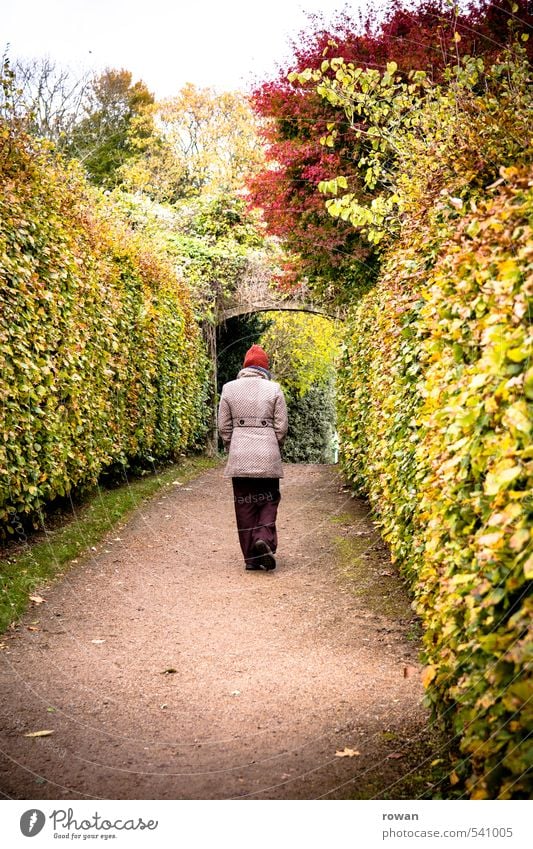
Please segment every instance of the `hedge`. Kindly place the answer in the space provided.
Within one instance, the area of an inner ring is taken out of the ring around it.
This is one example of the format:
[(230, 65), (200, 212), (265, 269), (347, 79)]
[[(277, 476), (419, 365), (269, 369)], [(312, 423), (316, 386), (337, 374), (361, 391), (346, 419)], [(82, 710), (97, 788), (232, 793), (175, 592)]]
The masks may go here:
[(303, 396), (289, 399), (287, 406), (288, 412), (289, 429), (283, 448), (283, 461), (290, 463), (307, 463), (326, 464), (335, 462), (335, 397), (333, 380), (328, 383), (312, 385)]
[(451, 774), (451, 781), (474, 799), (530, 797), (533, 754), (531, 583), (533, 576), (533, 446), (531, 438), (533, 387), (531, 308), (533, 293), (531, 270), (533, 196), (531, 174), (510, 167), (502, 172), (508, 186), (479, 200), (469, 208), (443, 216), (429, 215), (426, 222), (406, 235), (385, 262), (378, 285), (351, 310), (339, 377), (341, 461), (355, 488), (368, 494), (391, 550), (413, 590), (414, 605), (425, 626), (424, 647), (426, 697), (460, 741), (462, 757)]
[(0, 387), (0, 526), (12, 531), (24, 514), (33, 515), (48, 501), (67, 494), (75, 487), (96, 482), (101, 471), (115, 463), (173, 457), (202, 438), (205, 431), (206, 354), (185, 287), (164, 257), (157, 256), (146, 237), (134, 233), (120, 220), (110, 201), (88, 185), (77, 166), (61, 163), (51, 152), (7, 125), (0, 125), (0, 353), (3, 363)]

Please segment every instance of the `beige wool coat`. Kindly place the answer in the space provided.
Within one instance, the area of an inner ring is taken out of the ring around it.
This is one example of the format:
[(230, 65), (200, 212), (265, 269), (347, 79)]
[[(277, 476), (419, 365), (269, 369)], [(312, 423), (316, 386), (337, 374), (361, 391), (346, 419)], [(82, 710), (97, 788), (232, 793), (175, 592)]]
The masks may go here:
[(222, 390), (218, 416), (218, 428), (226, 449), (229, 449), (229, 457), (224, 473), (224, 477), (282, 478), (283, 474), (280, 446), (285, 438), (288, 426), (287, 411), (284, 395), (278, 383), (270, 379), (265, 372), (249, 367), (240, 371), (236, 379), (225, 384)]

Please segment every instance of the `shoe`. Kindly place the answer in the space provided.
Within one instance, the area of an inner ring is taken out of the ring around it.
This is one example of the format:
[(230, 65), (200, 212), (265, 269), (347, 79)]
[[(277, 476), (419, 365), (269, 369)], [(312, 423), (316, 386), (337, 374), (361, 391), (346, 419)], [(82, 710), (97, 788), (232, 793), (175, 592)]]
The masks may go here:
[(255, 542), (252, 549), (259, 556), (258, 560), (260, 567), (268, 571), (272, 570), (276, 568), (276, 561), (274, 555), (271, 550), (266, 541), (260, 539)]
[(250, 571), (258, 571), (256, 570), (262, 571), (263, 567), (258, 563), (246, 563), (245, 566), (245, 570)]

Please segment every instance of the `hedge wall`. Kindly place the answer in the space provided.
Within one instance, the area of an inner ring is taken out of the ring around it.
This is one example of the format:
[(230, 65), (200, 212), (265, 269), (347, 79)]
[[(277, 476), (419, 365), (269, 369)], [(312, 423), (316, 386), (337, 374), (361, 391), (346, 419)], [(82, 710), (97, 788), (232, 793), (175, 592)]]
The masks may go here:
[(89, 187), (77, 168), (62, 164), (48, 152), (8, 126), (0, 126), (0, 355), (2, 362), (0, 389), (0, 525), (12, 530), (22, 514), (34, 514), (43, 504), (79, 485), (95, 482), (103, 468), (135, 458), (169, 458), (200, 440), (205, 430), (206, 357), (185, 286), (177, 280), (172, 267), (152, 250), (145, 237), (138, 236), (121, 223), (109, 201)]
[(531, 176), (511, 167), (504, 174), (508, 187), (477, 202), (468, 212), (451, 212), (446, 220), (432, 215), (417, 231), (407, 235), (386, 262), (378, 285), (352, 311), (339, 378), (341, 461), (354, 486), (368, 493), (394, 555), (414, 589), (414, 604), (425, 625), (425, 682), (428, 698), (456, 734), (464, 756), (451, 774), (451, 781), (473, 798), (525, 798), (531, 793), (533, 707), (530, 671), (533, 648), (531, 633), (533, 558), (533, 446), (531, 438), (533, 387), (531, 308), (533, 297), (531, 219), (533, 204)]

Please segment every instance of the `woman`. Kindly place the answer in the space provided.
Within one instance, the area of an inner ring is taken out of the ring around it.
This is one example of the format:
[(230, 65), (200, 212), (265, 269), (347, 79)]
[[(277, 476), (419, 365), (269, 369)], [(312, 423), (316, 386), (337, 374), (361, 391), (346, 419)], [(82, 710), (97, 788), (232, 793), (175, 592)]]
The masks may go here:
[(288, 425), (285, 399), (279, 384), (271, 379), (268, 356), (259, 345), (253, 345), (246, 354), (243, 366), (236, 379), (225, 384), (220, 399), (218, 424), (221, 437), (229, 454), (224, 476), (232, 478), (238, 534), (247, 570), (273, 570), (276, 566), (275, 554), (277, 546), (276, 517), (280, 499), (279, 480), (283, 475), (280, 447), (286, 435)]

